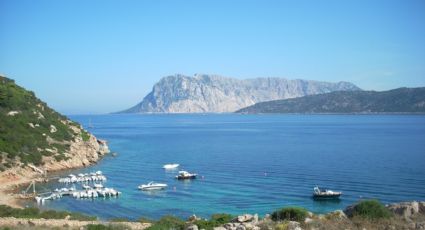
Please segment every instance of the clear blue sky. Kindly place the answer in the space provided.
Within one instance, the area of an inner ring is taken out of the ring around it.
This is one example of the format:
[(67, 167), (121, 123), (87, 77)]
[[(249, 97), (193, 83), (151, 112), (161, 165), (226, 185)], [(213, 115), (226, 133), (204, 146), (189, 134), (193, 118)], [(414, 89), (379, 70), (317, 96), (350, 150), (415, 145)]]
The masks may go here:
[(161, 77), (178, 73), (189, 75), (196, 73), (208, 73), (241, 78), (264, 77), (276, 77), (297, 78), (328, 81), (350, 81), (365, 89), (383, 90), (405, 86), (412, 87), (425, 86), (425, 0), (399, 0), (305, 1), (301, 0), (275, 1), (224, 0), (198, 1), (162, 1), (156, 0), (136, 1), (78, 0), (66, 1), (0, 0), (0, 72), (15, 79), (17, 83), (33, 91), (55, 109), (66, 114), (87, 113), (104, 113), (125, 109), (139, 102)]

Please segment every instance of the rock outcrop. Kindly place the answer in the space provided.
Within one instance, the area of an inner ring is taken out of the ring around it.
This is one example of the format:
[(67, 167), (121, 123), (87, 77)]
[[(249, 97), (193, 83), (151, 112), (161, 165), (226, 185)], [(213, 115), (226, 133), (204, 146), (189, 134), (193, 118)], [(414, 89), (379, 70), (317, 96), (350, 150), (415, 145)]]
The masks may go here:
[(347, 82), (341, 82), (335, 83), (301, 80), (289, 80), (282, 78), (261, 78), (241, 80), (213, 75), (196, 75), (192, 77), (181, 75), (175, 75), (162, 78), (153, 88), (151, 92), (145, 97), (141, 103), (121, 113), (194, 113), (217, 112), (233, 112), (237, 110), (254, 104), (258, 102), (299, 97), (307, 95), (318, 94), (336, 91), (344, 91), (361, 90), (356, 86)]

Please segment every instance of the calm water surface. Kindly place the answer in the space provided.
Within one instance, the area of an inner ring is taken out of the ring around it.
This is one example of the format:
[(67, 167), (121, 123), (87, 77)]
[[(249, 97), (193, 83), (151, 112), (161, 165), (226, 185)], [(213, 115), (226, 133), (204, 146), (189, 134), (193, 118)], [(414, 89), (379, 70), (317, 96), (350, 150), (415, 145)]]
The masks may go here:
[[(98, 137), (109, 141), (110, 150), (119, 153), (117, 157), (106, 157), (93, 167), (62, 173), (66, 174), (101, 170), (108, 178), (106, 185), (120, 190), (123, 194), (117, 199), (78, 200), (66, 197), (46, 203), (42, 208), (78, 211), (104, 218), (123, 217), (134, 219), (143, 216), (156, 219), (166, 214), (172, 214), (186, 219), (191, 213), (204, 217), (221, 212), (236, 214), (247, 213), (257, 213), (263, 215), (283, 206), (292, 205), (301, 206), (318, 213), (342, 208), (362, 198), (375, 198), (385, 202), (395, 202), (409, 200), (425, 200), (425, 116), (360, 115), (196, 115), (181, 114), (177, 115), (120, 115), (70, 116), (87, 127), (90, 119), (94, 127), (88, 129)], [(318, 202), (311, 199), (312, 189), (316, 184), (344, 192), (340, 202)], [(176, 172), (163, 170), (161, 165), (174, 162), (181, 164), (180, 168), (201, 174), (201, 179), (186, 182), (174, 180)], [(151, 181), (166, 182), (170, 187), (164, 191), (150, 193), (137, 190), (137, 185)], [(50, 188), (61, 187), (56, 183), (49, 183)]]

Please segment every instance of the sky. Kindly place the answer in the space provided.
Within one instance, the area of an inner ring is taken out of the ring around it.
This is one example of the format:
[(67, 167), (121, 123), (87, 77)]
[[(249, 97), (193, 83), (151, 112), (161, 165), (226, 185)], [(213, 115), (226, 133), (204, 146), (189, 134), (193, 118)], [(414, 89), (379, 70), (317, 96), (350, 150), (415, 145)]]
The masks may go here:
[(126, 109), (140, 102), (156, 82), (162, 77), (179, 73), (191, 76), (197, 73), (215, 74), (242, 79), (258, 77), (278, 77), (326, 81), (349, 81), (366, 90), (385, 90), (400, 87), (425, 87), (425, 0), (334, 0), (308, 1), (302, 0), (258, 1), (246, 0), (206, 0), (202, 1), (180, 0), (120, 0), (68, 0), (0, 0), (0, 73), (14, 79), (20, 85), (30, 90), (56, 110), (66, 114), (91, 114), (115, 112)]

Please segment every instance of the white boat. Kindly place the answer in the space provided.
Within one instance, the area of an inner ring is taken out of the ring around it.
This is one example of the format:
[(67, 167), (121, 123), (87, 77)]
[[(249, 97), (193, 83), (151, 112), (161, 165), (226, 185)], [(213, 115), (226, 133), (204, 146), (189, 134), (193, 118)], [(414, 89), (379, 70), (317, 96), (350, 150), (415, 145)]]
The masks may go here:
[(174, 164), (176, 163), (172, 164), (167, 164), (163, 165), (163, 168), (166, 169), (174, 169), (179, 167), (179, 164)]
[(169, 185), (161, 183), (156, 183), (152, 181), (147, 184), (143, 184), (137, 187), (140, 189), (143, 190), (159, 190), (164, 189)]
[(319, 188), (317, 185), (315, 188), (314, 186), (313, 198), (318, 199), (338, 199), (342, 194), (343, 193), (338, 191), (334, 191), (324, 188)]
[(103, 188), (104, 187), (103, 184), (99, 183), (100, 184), (94, 183), (93, 184), (94, 188)]
[(86, 185), (88, 184), (83, 184), (82, 187), (87, 190), (92, 188), (90, 187), (92, 186)]

